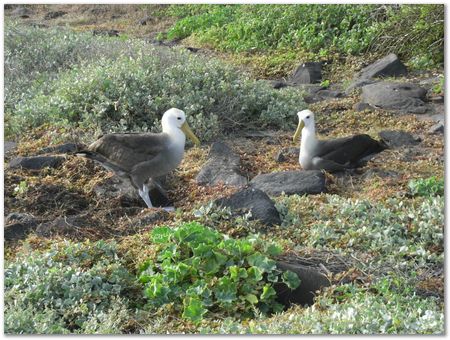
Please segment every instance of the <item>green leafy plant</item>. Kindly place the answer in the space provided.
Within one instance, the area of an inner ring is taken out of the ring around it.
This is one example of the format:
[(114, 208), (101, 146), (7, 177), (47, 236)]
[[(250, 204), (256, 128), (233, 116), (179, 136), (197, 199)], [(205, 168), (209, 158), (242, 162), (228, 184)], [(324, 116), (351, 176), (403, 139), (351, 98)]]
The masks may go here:
[(324, 88), (328, 88), (330, 85), (330, 80), (328, 79), (323, 80), (320, 84), (320, 86)]
[(444, 179), (439, 179), (434, 176), (427, 178), (421, 178), (412, 180), (408, 183), (408, 187), (410, 190), (411, 195), (416, 196), (438, 196), (436, 195), (443, 196), (444, 194)]
[(433, 93), (438, 94), (443, 94), (444, 92), (445, 87), (444, 80), (444, 76), (440, 76), (439, 78), (439, 82), (432, 87), (432, 89)]
[(14, 195), (17, 196), (21, 196), (26, 194), (27, 193), (29, 188), (27, 182), (25, 181), (20, 181), (20, 182), (14, 189)]
[(277, 269), (275, 261), (269, 257), (281, 254), (282, 248), (273, 243), (259, 244), (257, 238), (233, 239), (195, 222), (180, 225), (176, 228), (162, 227), (155, 228), (151, 234), (152, 242), (159, 245), (158, 254), (155, 260), (149, 260), (141, 266), (139, 279), (145, 286), (144, 292), (150, 308), (157, 308), (169, 303), (174, 303), (175, 308), (179, 308), (183, 318), (198, 324), (205, 316), (219, 311), (225, 314), (244, 318), (253, 316), (256, 309), (264, 313), (281, 311), (284, 307), (276, 301), (276, 293), (272, 283), (283, 282), (291, 289), (298, 288), (300, 281), (296, 274), (288, 271), (283, 273)]

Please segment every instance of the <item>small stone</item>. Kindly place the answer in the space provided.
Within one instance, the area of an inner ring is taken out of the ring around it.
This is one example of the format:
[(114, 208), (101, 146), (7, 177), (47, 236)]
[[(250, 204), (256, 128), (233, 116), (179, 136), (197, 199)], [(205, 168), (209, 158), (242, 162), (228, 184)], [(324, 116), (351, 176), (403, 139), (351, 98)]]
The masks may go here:
[(209, 159), (201, 169), (196, 178), (196, 182), (200, 185), (206, 185), (213, 186), (222, 183), (226, 185), (239, 187), (247, 184), (247, 178), (241, 175), (239, 170), (240, 158), (229, 146), (221, 142), (215, 142), (211, 147), (209, 155)]
[(251, 219), (256, 219), (268, 226), (277, 225), (281, 224), (281, 219), (277, 210), (272, 200), (261, 190), (253, 188), (247, 188), (236, 193), (228, 197), (220, 198), (214, 202), (220, 207), (228, 207), (233, 211), (243, 215), (250, 211), (252, 215)]
[(28, 234), (35, 230), (38, 225), (39, 221), (30, 214), (22, 213), (17, 213), (15, 212), (10, 214), (5, 218), (4, 237), (5, 241), (15, 241), (25, 239)]
[(61, 144), (59, 145), (46, 147), (39, 150), (38, 154), (55, 153), (65, 153), (63, 154), (69, 153), (73, 153), (80, 150), (82, 146), (75, 143), (64, 143), (66, 144)]
[(57, 18), (63, 16), (67, 14), (67, 12), (63, 11), (51, 11), (53, 12), (48, 12), (44, 17), (45, 20), (48, 20)]
[(319, 62), (305, 62), (297, 67), (292, 76), (290, 80), (293, 84), (309, 84), (320, 83), (322, 79), (322, 64)]
[(278, 196), (284, 193), (287, 195), (299, 194), (297, 195), (310, 194), (317, 194), (325, 191), (325, 176), (321, 171), (313, 170), (306, 171), (288, 171), (271, 173), (258, 175), (251, 180), (250, 185), (255, 188), (259, 189), (271, 196)]
[(292, 290), (285, 284), (281, 282), (274, 283), (274, 288), (277, 294), (277, 301), (288, 307), (292, 304), (309, 305), (313, 304), (316, 291), (331, 285), (331, 283), (328, 278), (313, 267), (297, 264), (289, 263), (281, 261), (277, 261), (277, 268), (282, 271), (290, 271), (296, 273), (300, 281), (300, 285), (296, 289)]
[(282, 151), (279, 151), (275, 157), (275, 161), (280, 163), (283, 162), (287, 161), (287, 159), (284, 155)]
[(420, 137), (411, 135), (411, 133), (404, 131), (385, 130), (378, 133), (379, 137), (386, 143), (389, 148), (395, 148), (403, 146), (416, 145), (420, 143), (421, 141)]
[(353, 110), (357, 112), (365, 111), (366, 110), (373, 111), (373, 107), (367, 103), (359, 102), (353, 106)]
[(444, 133), (444, 123), (442, 122), (438, 122), (430, 128), (428, 132), (432, 134)]
[(32, 156), (30, 157), (18, 157), (11, 160), (8, 166), (9, 169), (21, 168), (31, 170), (40, 170), (46, 167), (55, 168), (61, 165), (66, 158), (62, 156)]

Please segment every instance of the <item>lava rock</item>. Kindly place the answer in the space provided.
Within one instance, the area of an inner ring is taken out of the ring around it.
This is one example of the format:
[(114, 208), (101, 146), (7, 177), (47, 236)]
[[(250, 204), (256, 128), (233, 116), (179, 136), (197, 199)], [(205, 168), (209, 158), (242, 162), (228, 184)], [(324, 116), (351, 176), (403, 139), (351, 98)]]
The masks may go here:
[(139, 20), (138, 23), (140, 25), (147, 25), (147, 23), (152, 21), (154, 19), (150, 16), (145, 16), (145, 17)]
[(104, 35), (112, 37), (115, 36), (119, 36), (120, 31), (111, 29), (110, 30), (106, 29), (96, 29), (92, 31), (92, 32), (94, 36), (97, 35)]
[(407, 70), (405, 65), (400, 61), (397, 55), (392, 53), (362, 69), (356, 76), (353, 82), (347, 88), (345, 92), (348, 93), (357, 87), (361, 87), (368, 84), (372, 78), (379, 77), (394, 77), (403, 76), (407, 74)]
[(21, 168), (31, 170), (40, 170), (46, 167), (56, 168), (61, 165), (66, 158), (62, 156), (32, 156), (30, 157), (19, 157), (12, 159), (8, 166), (9, 169)]
[(4, 141), (4, 153), (6, 154), (10, 153), (16, 149), (17, 147), (17, 143), (13, 141)]
[(408, 132), (404, 131), (385, 130), (378, 133), (379, 137), (386, 143), (388, 147), (393, 148), (404, 146), (415, 145), (419, 144), (421, 140), (419, 137), (415, 136)]
[(444, 123), (440, 121), (431, 127), (428, 132), (432, 134), (442, 133), (443, 135), (444, 131)]
[(45, 20), (48, 20), (57, 18), (63, 16), (67, 14), (67, 12), (63, 11), (50, 11), (52, 12), (48, 12), (44, 17)]
[[(136, 189), (134, 188), (129, 179), (117, 176), (113, 176), (100, 184), (96, 185), (93, 190), (98, 198), (114, 198), (119, 199), (122, 206), (138, 205), (143, 207), (147, 207), (145, 203), (139, 195)], [(173, 205), (166, 192), (162, 191), (150, 180), (149, 187), (149, 196), (154, 207), (164, 207)], [(160, 186), (164, 186), (164, 178), (158, 178), (157, 180)]]
[(280, 196), (283, 192), (287, 195), (300, 194), (298, 195), (307, 194), (317, 194), (325, 191), (325, 176), (321, 171), (313, 170), (309, 170), (305, 171), (293, 171), (277, 172), (258, 175), (251, 180), (250, 185), (255, 188), (259, 189), (272, 196)]
[(307, 62), (298, 66), (290, 78), (290, 82), (294, 84), (309, 84), (320, 83), (322, 79), (322, 64), (319, 62)]
[(395, 110), (406, 113), (426, 113), (427, 108), (424, 102), (426, 95), (426, 90), (411, 83), (383, 82), (378, 82), (378, 83), (367, 85), (362, 88), (362, 102), (366, 103), (372, 106), (384, 109)]
[(277, 294), (277, 301), (288, 307), (292, 304), (309, 305), (313, 304), (316, 291), (331, 285), (331, 283), (327, 277), (321, 273), (315, 268), (298, 264), (294, 264), (280, 261), (277, 261), (277, 267), (279, 270), (286, 271), (288, 270), (296, 273), (300, 280), (300, 285), (295, 290), (291, 290), (287, 285), (281, 282), (274, 283), (274, 288)]
[(23, 7), (16, 7), (11, 13), (12, 15), (17, 16), (23, 18), (29, 18), (32, 13), (30, 9)]
[(27, 235), (36, 229), (39, 223), (39, 221), (30, 214), (22, 213), (11, 213), (5, 218), (4, 237), (5, 241), (14, 241), (24, 239), (28, 236)]
[(82, 145), (81, 145), (74, 143), (64, 143), (66, 144), (62, 144), (54, 146), (45, 147), (38, 151), (38, 154), (57, 153), (73, 153), (82, 149)]
[(353, 110), (357, 112), (359, 112), (367, 110), (372, 111), (373, 109), (373, 107), (367, 103), (359, 102), (360, 103), (356, 103), (353, 107)]
[(274, 89), (279, 89), (285, 87), (289, 86), (287, 85), (289, 84), (284, 81), (277, 80), (271, 81), (270, 82), (270, 83)]
[(287, 161), (287, 159), (283, 153), (284, 152), (280, 151), (276, 154), (275, 159), (275, 161), (281, 163)]
[(224, 143), (220, 142), (215, 142), (211, 147), (209, 155), (209, 159), (199, 172), (196, 178), (196, 182), (200, 185), (206, 185), (213, 186), (222, 183), (231, 186), (245, 186), (248, 182), (246, 178), (239, 173), (240, 157), (235, 153), (234, 153), (230, 147)]
[(78, 228), (82, 228), (89, 225), (85, 217), (81, 215), (75, 215), (71, 216), (58, 217), (54, 220), (50, 222), (40, 224), (36, 229), (36, 235), (43, 237), (49, 237), (55, 234), (65, 234), (76, 233)]
[(274, 202), (261, 190), (253, 188), (248, 188), (235, 193), (229, 197), (221, 198), (215, 201), (215, 204), (220, 207), (228, 207), (233, 211), (243, 215), (250, 211), (252, 215), (252, 219), (261, 221), (264, 224), (268, 226), (277, 225), (281, 224), (281, 219), (277, 210), (274, 205)]
[(191, 47), (186, 47), (187, 50), (193, 53), (195, 53), (199, 51), (200, 50), (199, 48)]

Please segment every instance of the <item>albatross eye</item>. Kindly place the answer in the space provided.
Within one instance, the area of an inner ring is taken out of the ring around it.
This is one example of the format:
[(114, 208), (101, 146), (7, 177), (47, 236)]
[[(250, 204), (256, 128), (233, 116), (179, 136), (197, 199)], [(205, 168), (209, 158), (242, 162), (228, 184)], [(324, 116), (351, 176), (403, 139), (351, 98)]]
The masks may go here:
[(307, 116), (306, 119), (309, 119), (310, 117), (311, 116)]
[(177, 117), (178, 121), (179, 120), (183, 119), (181, 117)]

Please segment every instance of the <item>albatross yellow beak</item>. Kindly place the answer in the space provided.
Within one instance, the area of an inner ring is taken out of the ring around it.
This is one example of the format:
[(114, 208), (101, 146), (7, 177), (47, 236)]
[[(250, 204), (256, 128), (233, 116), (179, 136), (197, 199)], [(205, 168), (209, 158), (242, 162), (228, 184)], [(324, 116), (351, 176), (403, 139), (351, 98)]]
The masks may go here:
[(301, 134), (302, 130), (305, 125), (303, 121), (304, 120), (300, 120), (296, 131), (293, 137), (293, 142), (294, 142), (298, 141), (299, 137)]
[(189, 137), (196, 146), (200, 145), (200, 141), (199, 140), (192, 131), (189, 126), (187, 122), (186, 121), (182, 124), (181, 129), (187, 137)]

